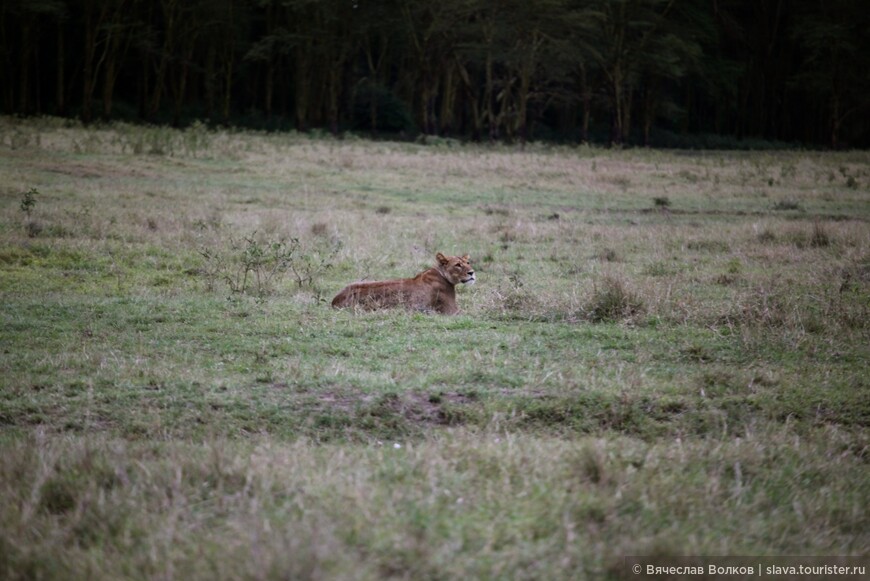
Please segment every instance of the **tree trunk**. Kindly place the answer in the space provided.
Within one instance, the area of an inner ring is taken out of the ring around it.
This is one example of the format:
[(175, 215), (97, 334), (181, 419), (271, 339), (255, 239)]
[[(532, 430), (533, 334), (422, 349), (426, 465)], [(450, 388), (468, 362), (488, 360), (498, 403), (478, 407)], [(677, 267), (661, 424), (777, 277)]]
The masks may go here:
[[(14, 82), (15, 74), (11, 51), (2, 50), (3, 59), (2, 68), (0, 68), (0, 91), (2, 91), (2, 110), (10, 112), (14, 110)], [(0, 10), (0, 46), (11, 46), (10, 36), (7, 32), (6, 20), (6, 10)]]
[(341, 79), (342, 65), (339, 63), (334, 63), (329, 67), (327, 87), (327, 118), (331, 134), (337, 136), (339, 132), (339, 97), (341, 85)]
[(612, 81), (612, 108), (611, 145), (621, 145), (623, 135), (622, 124), (623, 120), (622, 107), (623, 102), (621, 77), (617, 68)]
[[(271, 118), (273, 110), (273, 104), (275, 69), (275, 56), (270, 54), (266, 62), (266, 75), (265, 84), (264, 107), (265, 114), (267, 119)], [(275, 18), (274, 13), (274, 3), (270, 2), (266, 4), (266, 14), (265, 18), (266, 24), (266, 33), (268, 37), (273, 34), (275, 26), (274, 22)]]
[(150, 97), (147, 115), (149, 119), (153, 121), (156, 117), (161, 105), (162, 93), (167, 65), (168, 57), (165, 53), (161, 54), (160, 61), (154, 80), (154, 86), (153, 91)]
[(442, 135), (449, 135), (454, 130), (454, 110), (456, 99), (455, 69), (448, 65), (444, 75), (444, 86), (441, 105), (441, 110), (439, 124), (439, 133)]
[[(518, 137), (521, 144), (525, 144), (527, 137), (527, 114), (528, 98), (531, 81), (531, 67), (524, 65), (519, 72), (519, 85), (517, 99), (517, 109), (515, 125), (515, 132)], [(530, 61), (534, 56), (529, 56)]]
[(27, 17), (23, 23), (21, 29), (21, 36), (22, 40), (19, 52), (19, 105), (18, 109), (19, 113), (24, 114), (29, 113), (29, 86), (30, 80), (29, 76), (31, 56), (33, 49), (34, 26), (32, 17)]
[(580, 133), (580, 137), (581, 143), (588, 143), (589, 137), (589, 125), (591, 114), (591, 99), (592, 95), (587, 80), (587, 72), (585, 64), (580, 63), (580, 88), (582, 107), (582, 117)]
[(267, 63), (265, 86), (264, 105), (266, 119), (270, 119), (272, 115), (273, 105), (274, 83), (274, 65), (272, 59), (270, 58)]
[(205, 76), (204, 81), (206, 117), (214, 122), (215, 117), (217, 96), (216, 98), (217, 70), (217, 49), (216, 45), (217, 41), (214, 37), (208, 44), (205, 62)]
[(56, 72), (55, 106), (56, 108), (55, 115), (64, 116), (67, 114), (67, 108), (65, 96), (65, 81), (64, 77), (65, 61), (65, 53), (64, 28), (62, 20), (58, 19), (57, 35)]
[(173, 92), (173, 115), (172, 126), (179, 127), (181, 123), (181, 113), (186, 93), (186, 89), (189, 70), (189, 64), (192, 58), (193, 48), (193, 39), (191, 38), (187, 47), (182, 56), (182, 61), (172, 84)]
[[(107, 44), (107, 48), (108, 52), (105, 64), (105, 70), (103, 78), (103, 88), (102, 92), (103, 104), (103, 115), (104, 119), (109, 119), (111, 115), (113, 100), (114, 89), (118, 75), (120, 59), (126, 52), (130, 37), (123, 29), (119, 30), (115, 30)], [(116, 26), (121, 25), (116, 19)], [(122, 51), (122, 42), (124, 46)]]
[(98, 3), (99, 7), (98, 11), (92, 4), (87, 4), (85, 8), (87, 12), (85, 16), (83, 80), (82, 111), (81, 115), (83, 123), (89, 123), (93, 118), (93, 96), (97, 83), (97, 77), (102, 63), (110, 49), (109, 45), (110, 39), (106, 39), (104, 48), (99, 62), (95, 62), (97, 52), (99, 31), (107, 19), (110, 2), (106, 0)]
[(387, 43), (386, 39), (382, 39), (379, 55), (376, 62), (371, 45), (371, 39), (367, 36), (363, 46), (367, 63), (369, 76), (368, 85), (370, 88), (369, 97), (369, 119), (371, 136), (375, 136), (377, 131), (378, 104), (375, 92), (378, 74), (385, 57), (387, 49)]
[(231, 48), (223, 66), (224, 70), (223, 87), (224, 92), (223, 96), (222, 111), (222, 121), (225, 125), (229, 123), (231, 108), (232, 86), (232, 81), (234, 65), (234, 55)]
[(490, 14), (483, 25), (482, 30), (486, 47), (486, 53), (484, 67), (484, 78), (483, 109), (480, 124), (487, 123), (488, 139), (490, 143), (494, 143), (498, 137), (498, 129), (495, 118), (494, 87), (494, 73), (493, 50), (494, 34), (495, 22), (494, 24), (495, 14)]
[(419, 68), (421, 72), (420, 77), (419, 113), (422, 132), (425, 136), (431, 135), (435, 132), (432, 116), (431, 103), (434, 96), (432, 76), (428, 63), (422, 61), (422, 56)]
[(623, 117), (621, 124), (622, 134), (622, 143), (626, 143), (630, 140), (632, 106), (633, 98), (633, 89), (630, 85), (627, 90), (623, 92), (625, 101), (622, 105)]
[(178, 20), (178, 15), (176, 10), (179, 0), (163, 0), (162, 5), (164, 20), (164, 40), (159, 63), (155, 77), (153, 92), (149, 107), (149, 118), (154, 119), (159, 111), (170, 58), (173, 54), (175, 49), (175, 36), (177, 32)]
[(310, 79), (306, 78), (307, 62), (302, 47), (297, 47), (296, 51), (295, 86), (295, 120), (297, 131), (307, 131), (308, 127), (308, 109), (309, 87)]
[(472, 83), (469, 73), (463, 64), (457, 60), (457, 64), (460, 76), (465, 87), (465, 92), (469, 101), (469, 107), (472, 118), (472, 140), (476, 142), (481, 141), (483, 129), (481, 124), (483, 124), (478, 92), (476, 83)]
[(82, 95), (81, 118), (83, 123), (89, 123), (92, 119), (92, 98), (95, 81), (94, 78), (94, 59), (96, 44), (96, 27), (92, 21), (89, 14), (85, 19), (84, 38), (84, 57), (82, 75)]
[(650, 147), (650, 138), (651, 128), (654, 122), (656, 105), (655, 96), (655, 89), (650, 83), (644, 91), (642, 105), (642, 141), (644, 147)]
[(496, 122), (496, 126), (504, 130), (504, 139), (508, 142), (512, 142), (514, 135), (514, 125), (510, 122), (513, 115), (513, 96), (512, 89), (515, 80), (512, 76), (508, 75), (504, 82), (504, 86), (499, 95), (500, 104)]

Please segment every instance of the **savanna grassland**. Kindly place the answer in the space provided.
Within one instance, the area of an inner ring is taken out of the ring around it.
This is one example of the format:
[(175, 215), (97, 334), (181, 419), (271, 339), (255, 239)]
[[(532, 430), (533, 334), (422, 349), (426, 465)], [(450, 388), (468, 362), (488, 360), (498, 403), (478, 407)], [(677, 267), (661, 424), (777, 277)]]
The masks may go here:
[[(622, 565), (624, 555), (867, 555), (870, 550), (870, 378), (870, 153), (802, 151), (751, 153), (482, 146), (435, 140), (426, 145), (297, 135), (111, 125), (87, 128), (53, 119), (4, 120), (0, 124), (0, 576), (7, 579), (539, 579), (632, 578)], [(328, 302), (346, 283), (412, 275), (432, 265), (437, 251), (472, 255), (479, 283), (458, 289), (461, 316), (332, 310)]]

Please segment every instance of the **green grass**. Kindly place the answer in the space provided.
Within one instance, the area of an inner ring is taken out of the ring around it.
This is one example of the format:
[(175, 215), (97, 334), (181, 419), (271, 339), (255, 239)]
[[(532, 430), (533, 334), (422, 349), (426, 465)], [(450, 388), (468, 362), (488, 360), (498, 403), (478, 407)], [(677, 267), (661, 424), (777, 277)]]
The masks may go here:
[[(0, 498), (0, 573), (9, 579), (298, 578), (622, 578), (622, 555), (865, 555), (869, 552), (867, 462), (870, 386), (866, 374), (870, 337), (870, 176), (867, 153), (704, 153), (576, 148), (439, 147), (267, 134), (113, 126), (86, 129), (55, 121), (0, 119)], [(436, 251), (471, 254), (480, 282), (459, 292), (460, 316), (334, 311), (328, 300), (349, 281), (410, 276), (431, 265)], [(257, 262), (275, 277), (233, 293), (247, 251), (294, 239), (285, 262)]]
[(618, 576), (622, 555), (716, 554), (726, 550), (756, 554), (760, 547), (787, 555), (805, 551), (809, 543), (839, 553), (861, 553), (866, 493), (865, 478), (851, 466), (855, 456), (842, 432), (831, 429), (811, 439), (798, 440), (783, 432), (762, 438), (646, 442), (619, 436), (567, 440), (523, 434), (484, 434), (465, 431), (437, 432), (398, 448), (391, 442), (354, 447), (252, 438), (194, 443), (38, 438), (18, 439), (5, 446), (0, 486), (8, 507), (2, 515), (5, 569), (15, 578), (63, 577), (109, 579), (129, 577), (266, 578), (564, 578)]

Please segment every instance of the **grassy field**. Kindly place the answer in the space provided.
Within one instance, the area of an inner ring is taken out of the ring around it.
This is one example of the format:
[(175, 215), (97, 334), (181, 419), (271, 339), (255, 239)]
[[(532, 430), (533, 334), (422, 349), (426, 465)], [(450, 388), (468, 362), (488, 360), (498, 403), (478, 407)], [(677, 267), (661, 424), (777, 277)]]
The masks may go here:
[[(870, 551), (870, 378), (870, 153), (746, 153), (461, 145), (447, 140), (421, 145), (283, 134), (114, 126), (83, 128), (60, 120), (0, 120), (0, 575), (6, 579), (632, 579), (623, 566), (624, 555), (867, 555)], [(330, 309), (331, 297), (350, 281), (410, 276), (432, 265), (436, 252), (472, 255), (479, 283), (457, 292), (462, 315), (445, 317), (400, 311), (360, 313)]]

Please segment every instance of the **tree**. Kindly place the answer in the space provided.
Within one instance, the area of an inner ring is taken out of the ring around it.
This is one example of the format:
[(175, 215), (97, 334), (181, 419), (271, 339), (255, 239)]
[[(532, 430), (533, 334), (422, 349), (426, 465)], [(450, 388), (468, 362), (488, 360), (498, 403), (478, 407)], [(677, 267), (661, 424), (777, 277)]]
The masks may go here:
[[(267, 118), (272, 116), (273, 111), (276, 77), (283, 63), (292, 51), (293, 40), (282, 17), (282, 7), (279, 0), (258, 0), (257, 7), (262, 11), (263, 27), (262, 36), (252, 42), (243, 57), (244, 61), (260, 65), (265, 68), (263, 107)], [(215, 53), (215, 46), (221, 42), (221, 35), (219, 30), (213, 41), (209, 43), (210, 50)]]
[(507, 127), (509, 136), (516, 135), (523, 144), (528, 138), (528, 110), (534, 84), (541, 65), (541, 61), (548, 44), (552, 42), (551, 34), (563, 3), (559, 0), (548, 0), (532, 3), (518, 0), (509, 4), (504, 24), (507, 40), (504, 60), (507, 76), (502, 95), (502, 103), (513, 103), (514, 109), (508, 114), (512, 121)]
[(45, 39), (43, 32), (47, 28), (46, 23), (63, 19), (66, 15), (65, 6), (58, 0), (7, 0), (0, 8), (0, 38), (2, 42), (0, 52), (3, 56), (3, 73), (0, 79), (6, 88), (4, 99), (7, 109), (16, 109), (21, 113), (31, 113), (40, 110), (39, 88), (41, 83), (39, 50)]
[(819, 100), (820, 108), (826, 112), (829, 145), (836, 150), (841, 144), (841, 137), (845, 121), (870, 108), (870, 80), (870, 42), (866, 33), (870, 26), (870, 19), (867, 9), (858, 3), (844, 0), (831, 0), (823, 3), (804, 2), (799, 11), (797, 21), (792, 33), (803, 54), (802, 63), (791, 80), (794, 86)]
[[(193, 21), (198, 23), (199, 34), (205, 47), (204, 90), (206, 97), (206, 108), (210, 117), (218, 115), (221, 123), (230, 124), (234, 82), (239, 42), (246, 37), (246, 29), (249, 21), (245, 5), (238, 0), (212, 0), (201, 3), (194, 13)], [(180, 81), (186, 81), (188, 69), (187, 63), (192, 59), (194, 44), (188, 44)], [(182, 84), (176, 106), (179, 114), (184, 93)], [(191, 35), (191, 41), (197, 36)], [(271, 91), (267, 98), (271, 99)], [(269, 92), (272, 86), (267, 86)], [(250, 48), (248, 54), (254, 49)]]
[(114, 91), (121, 64), (135, 34), (135, 23), (130, 19), (132, 0), (83, 0), (80, 6), (83, 16), (84, 43), (83, 47), (84, 61), (83, 72), (82, 109), (81, 116), (84, 123), (91, 122), (93, 115), (93, 96), (99, 78), (102, 72), (102, 117), (107, 120), (111, 115)]
[(590, 15), (594, 24), (594, 35), (591, 41), (598, 47), (594, 57), (604, 77), (611, 115), (611, 143), (621, 144), (628, 138), (631, 127), (631, 116), (634, 93), (638, 86), (644, 63), (656, 57), (654, 49), (662, 47), (666, 19), (676, 0), (596, 0), (590, 4)]
[(277, 112), (293, 118), (298, 130), (320, 127), (336, 132), (348, 126), (374, 132), (418, 127), (421, 133), (524, 142), (545, 126), (587, 142), (609, 125), (610, 143), (652, 142), (657, 127), (688, 134), (703, 132), (792, 140), (835, 147), (870, 144), (869, 10), (858, 0), (542, 0), (530, 3), (517, 0), (118, 0), (6, 0), (0, 3), (0, 113), (39, 114), (48, 104), (56, 114), (78, 114), (86, 122), (98, 115), (110, 120), (121, 104), (138, 102), (141, 118), (182, 124), (184, 112), (202, 111), (204, 116), (227, 124), (250, 121), (238, 113), (262, 110), (268, 120)]
[[(653, 124), (661, 113), (668, 112), (670, 117), (682, 109), (678, 104), (677, 100), (664, 89), (667, 84), (676, 89), (679, 82), (691, 72), (698, 74), (701, 70), (702, 49), (700, 44), (702, 40), (713, 33), (713, 27), (706, 9), (697, 2), (685, 1), (675, 6), (664, 19), (659, 28), (658, 33), (651, 36), (645, 49), (640, 54), (640, 107), (642, 135), (642, 141), (645, 146), (650, 145), (650, 135)], [(683, 108), (682, 115), (687, 116), (689, 112)]]
[(457, 30), (466, 21), (473, 6), (464, 0), (443, 0), (439, 2), (431, 2), (427, 0), (402, 0), (401, 11), (408, 46), (411, 52), (413, 66), (410, 75), (415, 91), (419, 124), (424, 136), (437, 133), (438, 124), (435, 112), (441, 82), (449, 68), (453, 65), (458, 43)]

